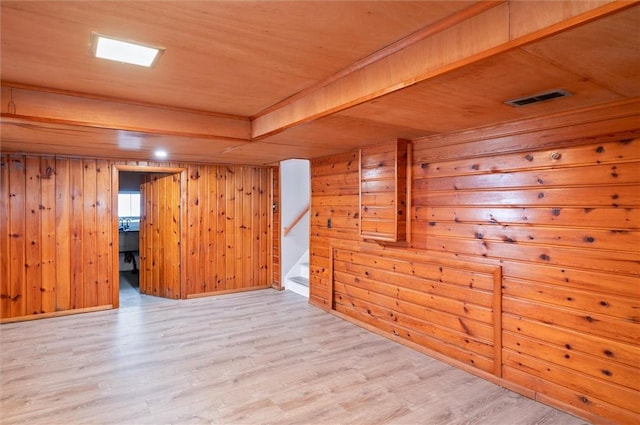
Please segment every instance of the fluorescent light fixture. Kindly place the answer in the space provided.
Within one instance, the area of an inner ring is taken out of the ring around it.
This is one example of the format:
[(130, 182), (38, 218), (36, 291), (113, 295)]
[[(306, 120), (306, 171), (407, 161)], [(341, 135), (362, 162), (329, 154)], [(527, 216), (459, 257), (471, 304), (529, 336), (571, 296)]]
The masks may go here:
[(159, 149), (154, 152), (156, 153), (154, 153), (157, 158), (166, 158), (168, 155), (167, 151), (160, 149)]
[(94, 57), (147, 67), (153, 67), (164, 50), (164, 49), (132, 42), (121, 40), (92, 32), (91, 39), (91, 51)]

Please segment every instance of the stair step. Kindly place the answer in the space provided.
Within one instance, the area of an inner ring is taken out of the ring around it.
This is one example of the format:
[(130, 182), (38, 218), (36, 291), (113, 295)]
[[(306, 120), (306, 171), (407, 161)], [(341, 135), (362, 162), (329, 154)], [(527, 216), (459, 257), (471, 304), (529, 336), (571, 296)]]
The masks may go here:
[(300, 263), (298, 273), (299, 271), (299, 276), (303, 277), (308, 278), (310, 274), (310, 270), (309, 265), (308, 263)]
[(308, 287), (309, 285), (309, 279), (305, 277), (301, 276), (295, 276), (288, 278), (288, 279), (298, 284)]

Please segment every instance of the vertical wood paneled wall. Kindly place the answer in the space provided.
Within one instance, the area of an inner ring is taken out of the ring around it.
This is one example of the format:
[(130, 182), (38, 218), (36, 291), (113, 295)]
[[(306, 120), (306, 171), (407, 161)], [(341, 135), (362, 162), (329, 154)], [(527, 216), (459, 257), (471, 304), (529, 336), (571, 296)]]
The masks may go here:
[[(640, 144), (637, 112), (625, 105), (618, 110), (588, 111), (479, 131), (414, 141), (412, 176), (411, 244), (368, 243), (358, 237), (358, 156), (355, 152), (312, 161), (312, 203), (310, 303), (326, 308), (331, 308), (376, 328), (393, 339), (403, 338), (446, 357), (459, 366), (532, 397), (598, 422), (603, 418), (619, 423), (640, 422), (640, 256)], [(466, 272), (463, 268), (441, 266), (451, 260), (498, 265), (501, 269), (500, 315), (491, 317), (486, 314), (490, 292), (486, 284), (452, 274)], [(500, 343), (500, 367), (492, 374), (488, 346), (492, 341), (488, 318), (500, 333), (492, 340)], [(431, 278), (423, 270), (433, 270)]]
[(186, 296), (241, 290), (271, 285), (271, 261), (269, 248), (271, 236), (270, 208), (271, 186), (270, 169), (258, 167), (189, 165), (187, 187), (187, 257), (183, 263), (187, 273)]
[(187, 169), (186, 194), (186, 220), (182, 243), (187, 245), (187, 258), (182, 258), (180, 266), (186, 268), (187, 281), (183, 283), (182, 297), (271, 286), (271, 168), (260, 167), (226, 166), (187, 164), (149, 163), (27, 155), (1, 154), (0, 174), (0, 319), (56, 314), (69, 311), (112, 307), (115, 303), (113, 290), (119, 272), (113, 268), (113, 242), (112, 169), (116, 164), (164, 167), (181, 167)]
[(181, 218), (181, 193), (180, 182), (183, 172), (170, 174), (145, 173), (142, 177), (139, 187), (142, 202), (141, 207), (139, 233), (139, 256), (140, 260), (139, 279), (139, 293), (175, 299), (180, 298), (181, 276), (180, 264), (181, 246), (180, 242), (181, 234), (180, 224)]
[(281, 270), (281, 240), (280, 236), (281, 222), (281, 215), (280, 210), (281, 204), (280, 181), (280, 174), (279, 169), (275, 168), (272, 171), (272, 199), (271, 203), (272, 211), (272, 280), (272, 286), (277, 289), (282, 289)]
[(111, 235), (111, 175), (109, 162), (104, 160), (59, 158), (39, 156), (2, 155), (0, 165), (1, 215), (0, 219), (1, 261), (1, 318), (54, 313), (60, 311), (90, 308), (112, 304), (112, 288), (113, 282)]

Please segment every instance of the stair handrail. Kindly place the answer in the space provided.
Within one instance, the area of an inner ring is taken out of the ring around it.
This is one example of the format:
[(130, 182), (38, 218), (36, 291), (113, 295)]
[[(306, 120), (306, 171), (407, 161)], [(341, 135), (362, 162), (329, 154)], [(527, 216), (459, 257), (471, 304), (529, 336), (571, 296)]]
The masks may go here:
[(298, 224), (310, 209), (310, 204), (307, 204), (304, 210), (299, 214), (296, 217), (289, 226), (285, 227), (283, 235), (286, 237), (291, 230)]

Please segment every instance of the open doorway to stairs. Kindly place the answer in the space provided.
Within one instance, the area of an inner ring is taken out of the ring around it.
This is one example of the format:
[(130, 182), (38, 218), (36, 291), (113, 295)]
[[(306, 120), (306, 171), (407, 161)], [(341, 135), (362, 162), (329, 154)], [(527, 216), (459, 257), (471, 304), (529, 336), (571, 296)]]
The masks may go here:
[(114, 223), (114, 264), (117, 268), (119, 280), (114, 287), (114, 300), (118, 300), (116, 307), (126, 307), (160, 301), (164, 298), (176, 299), (181, 297), (181, 286), (182, 282), (180, 264), (181, 246), (182, 200), (182, 179), (183, 169), (127, 166), (118, 166), (114, 173), (113, 188), (115, 193), (114, 201), (117, 206), (117, 216)]
[(308, 160), (294, 159), (280, 162), (281, 226), (281, 274), (284, 288), (309, 298), (309, 248), (310, 226), (310, 165)]

